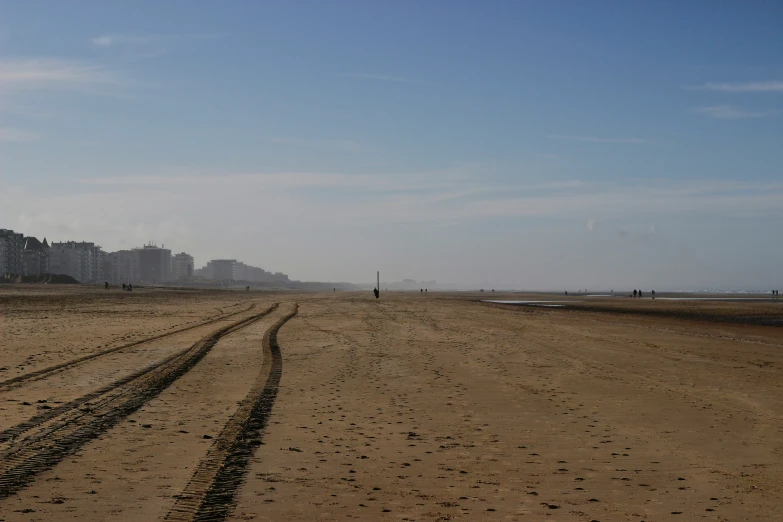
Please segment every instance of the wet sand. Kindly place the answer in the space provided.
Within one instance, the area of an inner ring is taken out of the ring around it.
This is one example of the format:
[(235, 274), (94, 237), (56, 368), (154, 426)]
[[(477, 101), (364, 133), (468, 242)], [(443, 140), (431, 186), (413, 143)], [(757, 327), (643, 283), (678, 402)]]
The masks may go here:
[[(236, 479), (221, 487), (234, 494), (227, 517), (232, 520), (725, 520), (781, 520), (783, 510), (783, 327), (765, 326), (783, 318), (783, 302), (752, 303), (581, 298), (561, 309), (480, 303), (487, 294), (384, 293), (379, 301), (370, 294), (317, 294), (143, 290), (131, 294), (83, 288), (0, 289), (0, 367), (0, 432), (115, 379), (180, 352), (210, 331), (244, 318), (251, 303), (257, 312), (277, 302), (280, 308), (219, 340), (203, 358), (133, 412), (89, 439), (47, 471), (36, 473), (30, 484), (0, 499), (1, 520), (162, 520), (167, 516), (211, 450), (228, 438), (224, 429), (265, 369), (264, 335), (297, 302), (298, 314), (283, 324), (272, 343), (282, 354), (282, 374), (252, 451), (231, 472)], [(215, 318), (219, 310), (234, 317), (95, 358), (38, 380), (4, 388), (2, 381), (133, 339), (142, 339)], [(495, 295), (492, 299), (561, 300), (561, 295)], [(3, 452), (42, 427), (0, 444)]]

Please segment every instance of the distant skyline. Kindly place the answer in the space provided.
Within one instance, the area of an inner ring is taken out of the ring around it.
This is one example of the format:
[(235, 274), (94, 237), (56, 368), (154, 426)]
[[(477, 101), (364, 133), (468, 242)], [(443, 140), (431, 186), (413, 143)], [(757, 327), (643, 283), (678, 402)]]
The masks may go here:
[(461, 1), (211, 2), (0, 2), (0, 226), (52, 241), (92, 241), (111, 251), (154, 243), (194, 255), (198, 268), (211, 259), (233, 258), (302, 280), (372, 283), (377, 269), (386, 281), (435, 280), (444, 285), (528, 289), (768, 289), (783, 287), (783, 34), (783, 5), (772, 2), (473, 2)]

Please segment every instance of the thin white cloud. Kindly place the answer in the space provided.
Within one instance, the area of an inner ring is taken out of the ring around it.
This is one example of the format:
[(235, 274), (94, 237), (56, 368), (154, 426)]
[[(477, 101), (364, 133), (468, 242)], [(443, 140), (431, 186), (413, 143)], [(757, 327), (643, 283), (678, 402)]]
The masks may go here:
[(310, 140), (286, 138), (272, 138), (272, 143), (297, 147), (316, 149), (321, 149), (340, 150), (348, 152), (354, 152), (359, 150), (360, 146), (357, 142), (350, 140)]
[(692, 111), (698, 114), (709, 117), (719, 119), (736, 119), (761, 118), (773, 115), (775, 112), (752, 112), (727, 105), (718, 105), (716, 106), (709, 106), (692, 108)]
[(397, 173), (383, 175), (367, 174), (352, 174), (313, 172), (266, 172), (222, 174), (213, 172), (185, 171), (161, 174), (81, 178), (73, 181), (82, 185), (137, 187), (243, 187), (249, 189), (260, 188), (273, 190), (290, 190), (322, 188), (384, 192), (449, 190), (463, 185), (466, 175), (461, 169), (447, 169), (440, 171)]
[(99, 47), (128, 46), (138, 46), (157, 45), (174, 41), (193, 40), (205, 40), (218, 38), (221, 35), (214, 33), (174, 34), (140, 34), (127, 33), (123, 34), (104, 34), (90, 39), (91, 43)]
[(564, 135), (548, 135), (546, 138), (554, 140), (562, 140), (583, 142), (590, 143), (621, 144), (642, 144), (649, 143), (649, 140), (636, 137), (615, 138), (607, 137), (586, 136)]
[[(437, 223), (496, 217), (559, 216), (567, 217), (591, 215), (586, 227), (597, 231), (596, 223), (608, 217), (626, 214), (669, 215), (673, 213), (728, 212), (745, 215), (781, 215), (780, 201), (783, 196), (783, 184), (770, 184), (658, 182), (652, 185), (630, 184), (615, 186), (570, 182), (529, 185), (487, 184), (483, 177), (458, 169), (440, 171), (358, 175), (334, 173), (298, 172), (233, 174), (186, 174), (78, 179), (85, 193), (168, 193), (174, 187), (191, 201), (195, 198), (217, 197), (222, 193), (255, 197), (262, 195), (266, 201), (284, 201), (293, 207), (279, 210), (287, 215), (290, 211), (304, 219), (322, 220), (326, 214), (340, 226), (358, 222), (389, 223)], [(330, 194), (341, 193), (341, 205), (335, 205), (333, 198), (323, 196), (321, 192), (312, 188), (331, 187)]]
[(0, 59), (0, 90), (7, 92), (23, 90), (55, 88), (66, 89), (89, 90), (121, 83), (119, 76), (108, 68), (98, 65), (76, 61), (45, 58), (35, 58), (31, 59)]
[(91, 39), (91, 42), (96, 45), (102, 47), (106, 47), (110, 46), (114, 43), (114, 39), (109, 35), (102, 36)]
[(424, 84), (429, 83), (423, 80), (384, 74), (364, 73), (356, 72), (358, 73), (346, 73), (338, 74), (337, 76), (343, 77), (367, 79), (379, 81), (418, 84)]
[[(372, 192), (354, 193), (354, 175), (281, 172), (270, 177), (230, 174), (225, 177), (212, 173), (207, 180), (193, 181), (204, 174), (161, 180), (160, 176), (114, 179), (112, 183), (50, 183), (17, 190), (11, 185), (0, 192), (0, 221), (26, 233), (58, 240), (88, 240), (102, 244), (107, 251), (139, 245), (150, 240), (196, 255), (200, 265), (212, 258), (235, 257), (251, 263), (258, 254), (259, 241), (265, 244), (262, 266), (279, 268), (297, 278), (316, 269), (312, 263), (327, 244), (336, 249), (342, 240), (347, 245), (335, 267), (348, 266), (346, 273), (380, 261), (375, 249), (384, 248), (385, 239), (369, 248), (361, 247), (367, 237), (377, 238), (379, 231), (403, 238), (401, 246), (422, 231), (446, 226), (457, 250), (464, 226), (497, 219), (566, 219), (569, 223), (596, 220), (590, 237), (602, 242), (614, 234), (615, 226), (625, 226), (624, 235), (636, 241), (664, 241), (667, 235), (649, 227), (658, 220), (689, 222), (691, 216), (719, 216), (724, 219), (740, 216), (783, 217), (783, 183), (768, 184), (670, 181), (657, 181), (650, 185), (628, 182), (617, 185), (583, 184), (564, 190), (509, 193), (507, 184), (490, 182), (485, 176), (465, 175), (459, 170), (435, 172), (436, 182), (424, 171), (360, 177), (359, 181), (378, 188)], [(466, 199), (448, 198), (449, 193), (478, 186), (495, 188), (493, 192), (479, 192)], [(427, 190), (397, 191), (410, 180), (426, 183)], [(333, 187), (327, 191), (298, 189), (314, 187), (313, 182)], [(139, 201), (145, 202), (143, 213), (139, 209)], [(290, 237), (305, 238), (291, 243)], [(37, 205), (28, 205), (32, 197)]]
[(46, 110), (31, 106), (12, 102), (8, 100), (5, 100), (0, 107), (0, 112), (20, 116), (27, 118), (46, 119), (54, 117), (57, 113), (51, 110)]
[(697, 89), (722, 92), (737, 93), (772, 92), (783, 93), (783, 81), (766, 81), (764, 82), (730, 83), (706, 83), (702, 86), (694, 87)]
[(33, 132), (18, 129), (11, 127), (0, 127), (0, 142), (23, 143), (29, 143), (37, 141), (41, 138), (41, 135)]

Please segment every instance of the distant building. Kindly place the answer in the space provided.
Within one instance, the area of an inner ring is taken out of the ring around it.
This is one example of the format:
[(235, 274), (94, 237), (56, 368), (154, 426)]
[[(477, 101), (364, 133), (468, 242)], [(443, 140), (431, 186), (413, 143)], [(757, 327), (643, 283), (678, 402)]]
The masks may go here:
[(13, 230), (4, 229), (0, 229), (0, 276), (7, 273), (11, 274), (20, 275), (24, 273), (23, 254), (24, 245), (23, 238), (23, 234), (14, 232)]
[(278, 282), (289, 282), (289, 276), (280, 272), (272, 273), (260, 268), (248, 265), (233, 259), (210, 260), (206, 266), (195, 271), (195, 275), (217, 281), (234, 281), (271, 283)]
[(50, 248), (45, 237), (42, 243), (34, 237), (25, 237), (23, 251), (23, 275), (36, 275), (49, 273), (49, 254)]
[(105, 253), (100, 247), (91, 242), (69, 242), (52, 242), (49, 255), (50, 273), (68, 275), (83, 283), (90, 282), (104, 282), (104, 259)]
[(136, 250), (139, 254), (140, 274), (141, 281), (147, 283), (159, 283), (166, 282), (171, 280), (171, 250), (161, 247), (157, 247), (153, 243)]
[(213, 272), (212, 267), (209, 263), (201, 268), (194, 270), (194, 276), (197, 277), (209, 279), (213, 279)]
[(247, 279), (249, 270), (253, 268), (241, 262), (236, 262), (234, 269), (234, 280), (241, 281), (246, 281)]
[(186, 280), (191, 278), (194, 274), (194, 257), (181, 251), (181, 253), (174, 255), (172, 259), (172, 275), (174, 280)]
[(217, 281), (232, 281), (237, 280), (236, 273), (237, 261), (232, 259), (211, 260), (208, 265), (211, 269), (211, 278)]
[(82, 282), (81, 257), (81, 253), (77, 250), (68, 246), (67, 244), (53, 242), (50, 249), (50, 257), (49, 261), (50, 267), (50, 273), (58, 275), (67, 275), (72, 277), (78, 281)]
[(139, 250), (123, 250), (106, 254), (104, 260), (104, 272), (105, 280), (113, 284), (135, 284), (141, 281), (140, 270), (140, 259)]

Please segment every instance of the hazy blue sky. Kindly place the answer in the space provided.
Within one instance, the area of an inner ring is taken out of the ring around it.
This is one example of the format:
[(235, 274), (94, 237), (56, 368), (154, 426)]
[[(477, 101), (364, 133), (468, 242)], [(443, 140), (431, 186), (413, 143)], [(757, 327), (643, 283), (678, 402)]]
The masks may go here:
[(195, 255), (197, 267), (214, 257), (230, 257), (306, 280), (372, 281), (377, 268), (387, 280), (407, 278), (514, 288), (770, 288), (783, 286), (783, 2), (398, 1), (315, 2), (1, 2), (0, 12), (0, 226), (55, 240), (89, 240), (115, 251), (151, 241)]

